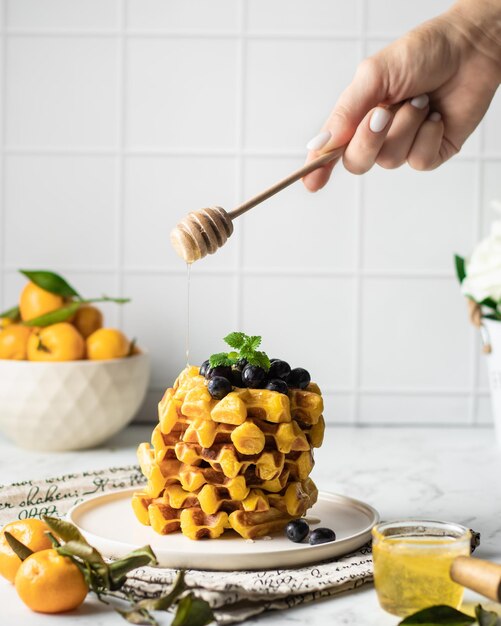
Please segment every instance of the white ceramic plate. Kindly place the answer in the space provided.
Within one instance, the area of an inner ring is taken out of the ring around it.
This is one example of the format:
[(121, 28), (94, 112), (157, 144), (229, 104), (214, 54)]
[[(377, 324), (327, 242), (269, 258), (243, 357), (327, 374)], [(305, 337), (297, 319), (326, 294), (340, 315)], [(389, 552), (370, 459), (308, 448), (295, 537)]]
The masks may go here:
[(138, 489), (128, 489), (94, 497), (76, 505), (68, 513), (68, 519), (78, 527), (87, 540), (105, 556), (117, 558), (138, 547), (149, 544), (157, 556), (160, 565), (174, 568), (212, 570), (235, 570), (295, 567), (341, 556), (359, 548), (369, 540), (372, 527), (379, 521), (379, 514), (374, 508), (360, 501), (342, 495), (320, 492), (318, 502), (308, 512), (307, 519), (312, 529), (320, 526), (332, 528), (336, 533), (336, 541), (314, 546), (293, 543), (281, 534), (274, 535), (269, 539), (245, 540), (235, 533), (227, 530), (218, 540), (190, 540), (179, 532), (168, 535), (159, 535), (149, 527), (141, 524), (134, 515), (130, 502), (132, 495)]

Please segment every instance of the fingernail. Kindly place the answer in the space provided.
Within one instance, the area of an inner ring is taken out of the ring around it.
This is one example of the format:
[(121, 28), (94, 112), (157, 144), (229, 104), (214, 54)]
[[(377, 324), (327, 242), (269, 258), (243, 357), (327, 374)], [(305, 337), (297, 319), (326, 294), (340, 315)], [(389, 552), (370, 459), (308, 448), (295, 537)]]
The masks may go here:
[(331, 132), (327, 130), (321, 132), (309, 141), (305, 147), (309, 150), (318, 150), (322, 148), (327, 144), (331, 137)]
[(442, 118), (441, 114), (438, 112), (435, 112), (431, 113), (429, 117), (428, 116), (429, 121), (437, 122), (441, 120)]
[(391, 117), (391, 113), (386, 109), (381, 107), (377, 107), (374, 111), (372, 115), (370, 120), (369, 127), (371, 131), (377, 133), (382, 131), (387, 125)]
[(429, 97), (426, 93), (422, 95), (418, 96), (410, 100), (410, 104), (414, 107), (418, 109), (423, 109), (428, 105), (429, 101)]

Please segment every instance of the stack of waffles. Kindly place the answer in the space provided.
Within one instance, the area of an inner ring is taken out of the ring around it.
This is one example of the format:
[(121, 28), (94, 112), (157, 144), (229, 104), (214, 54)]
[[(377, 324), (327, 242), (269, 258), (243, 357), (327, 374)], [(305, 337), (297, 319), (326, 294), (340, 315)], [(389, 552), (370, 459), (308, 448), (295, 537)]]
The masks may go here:
[(159, 403), (159, 422), (153, 430), (151, 442), (139, 444), (138, 457), (141, 469), (148, 481), (144, 491), (135, 493), (132, 500), (133, 509), (139, 521), (162, 535), (180, 530), (191, 539), (217, 538), (227, 529), (232, 529), (248, 540), (267, 535), (284, 528), (289, 520), (302, 516), (316, 502), (318, 490), (309, 476), (313, 466), (313, 448), (321, 446), (324, 432), (323, 405), (320, 389), (312, 382), (306, 389), (290, 389), (288, 395), (267, 389), (235, 388), (220, 401), (212, 398), (198, 367), (187, 367)]

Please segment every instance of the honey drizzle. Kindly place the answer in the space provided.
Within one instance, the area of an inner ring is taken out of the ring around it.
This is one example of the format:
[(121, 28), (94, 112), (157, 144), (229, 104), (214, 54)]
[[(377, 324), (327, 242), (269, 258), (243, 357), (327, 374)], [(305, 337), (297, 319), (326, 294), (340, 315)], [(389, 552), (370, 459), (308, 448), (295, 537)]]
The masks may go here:
[(190, 342), (190, 295), (191, 263), (186, 263), (187, 271), (187, 298), (186, 305), (187, 303), (186, 328), (185, 338), (186, 358), (186, 366), (189, 366)]

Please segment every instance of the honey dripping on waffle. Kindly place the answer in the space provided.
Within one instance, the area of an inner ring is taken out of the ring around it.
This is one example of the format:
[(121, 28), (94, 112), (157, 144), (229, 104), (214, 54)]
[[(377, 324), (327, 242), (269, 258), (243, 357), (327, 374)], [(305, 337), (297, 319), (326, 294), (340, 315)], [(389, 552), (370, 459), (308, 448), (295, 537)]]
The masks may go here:
[(187, 271), (187, 302), (186, 325), (185, 338), (186, 360), (186, 365), (189, 366), (190, 341), (190, 290), (191, 268), (191, 263), (186, 263)]

